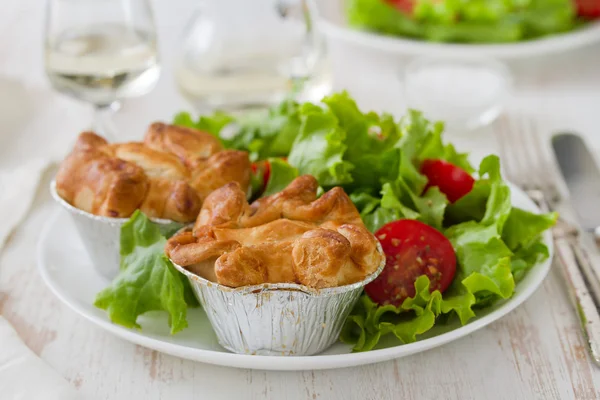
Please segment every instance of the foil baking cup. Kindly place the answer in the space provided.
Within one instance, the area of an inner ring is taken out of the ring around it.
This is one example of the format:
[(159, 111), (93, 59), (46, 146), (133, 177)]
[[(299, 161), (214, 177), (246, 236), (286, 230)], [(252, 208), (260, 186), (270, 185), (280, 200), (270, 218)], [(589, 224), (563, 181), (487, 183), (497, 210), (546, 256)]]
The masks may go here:
[[(119, 272), (120, 264), (120, 234), (121, 226), (130, 219), (128, 218), (115, 218), (95, 215), (79, 209), (73, 206), (62, 198), (56, 191), (56, 182), (53, 180), (50, 185), (50, 192), (55, 201), (61, 205), (63, 209), (67, 210), (70, 214), (85, 248), (89, 255), (95, 269), (102, 275), (110, 280), (114, 279)], [(162, 224), (173, 224), (173, 221), (165, 219), (151, 219), (153, 223)]]
[[(265, 284), (236, 288), (231, 288), (207, 280), (174, 263), (175, 267), (188, 278), (198, 299), (202, 305), (221, 345), (229, 351), (240, 354), (288, 356), (304, 356), (320, 353), (337, 341), (344, 322), (361, 294), (364, 286), (374, 280), (381, 272), (385, 265), (385, 256), (377, 270), (362, 281), (352, 284), (333, 288), (317, 289), (298, 284), (283, 283), (277, 284)], [(381, 247), (378, 243), (378, 250), (383, 255)]]

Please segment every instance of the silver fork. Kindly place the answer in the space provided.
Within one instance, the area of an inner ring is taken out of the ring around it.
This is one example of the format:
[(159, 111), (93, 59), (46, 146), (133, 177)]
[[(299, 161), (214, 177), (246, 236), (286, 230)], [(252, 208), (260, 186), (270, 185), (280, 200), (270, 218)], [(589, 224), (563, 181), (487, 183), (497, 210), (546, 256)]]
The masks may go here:
[[(521, 188), (543, 212), (554, 211), (561, 201), (559, 192), (556, 187), (552, 165), (548, 158), (546, 142), (542, 141), (531, 118), (520, 116), (509, 120), (505, 117), (500, 120), (496, 135), (499, 144), (502, 163), (507, 179)], [(552, 229), (556, 259), (560, 266), (572, 301), (579, 319), (588, 348), (594, 362), (600, 367), (600, 311), (598, 305), (600, 301), (600, 284), (593, 273), (589, 256), (580, 242), (578, 227), (560, 218), (557, 225)]]

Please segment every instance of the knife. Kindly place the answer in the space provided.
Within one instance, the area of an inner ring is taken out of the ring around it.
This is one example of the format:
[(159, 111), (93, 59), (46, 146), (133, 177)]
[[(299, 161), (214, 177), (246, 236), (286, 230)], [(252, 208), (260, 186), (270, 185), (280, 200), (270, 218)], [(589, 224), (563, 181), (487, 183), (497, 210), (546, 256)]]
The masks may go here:
[(581, 226), (585, 231), (594, 233), (596, 237), (600, 237), (600, 171), (594, 157), (583, 139), (578, 135), (571, 133), (561, 133), (553, 136), (552, 144), (560, 170), (570, 194), (570, 200)]
[(600, 258), (597, 250), (593, 239), (598, 237), (600, 222), (600, 171), (594, 157), (581, 137), (572, 133), (562, 133), (552, 136), (552, 146), (558, 166), (570, 195), (570, 202), (580, 223), (579, 227), (560, 219), (555, 231), (555, 243), (557, 254), (562, 260), (564, 278), (569, 282), (567, 286), (570, 296), (575, 303), (591, 356), (595, 363), (600, 367), (600, 268), (594, 267), (600, 264)]
[(583, 271), (596, 298), (597, 307), (600, 308), (600, 267), (600, 256), (595, 248), (599, 245), (600, 233), (600, 170), (593, 155), (584, 141), (579, 135), (572, 133), (559, 133), (552, 136), (552, 145), (558, 166), (570, 195), (570, 203), (576, 214), (579, 224), (582, 229), (582, 234), (580, 238), (581, 244), (588, 249), (587, 254), (590, 259)]

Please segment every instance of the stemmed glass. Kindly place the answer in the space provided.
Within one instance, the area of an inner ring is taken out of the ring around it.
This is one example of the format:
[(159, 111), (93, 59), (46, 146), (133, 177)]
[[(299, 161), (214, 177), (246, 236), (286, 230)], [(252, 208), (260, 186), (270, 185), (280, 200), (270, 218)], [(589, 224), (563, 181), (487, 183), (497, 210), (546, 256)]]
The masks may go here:
[(147, 94), (155, 85), (160, 73), (157, 50), (155, 29), (151, 6), (148, 0), (47, 0), (45, 40), (45, 64), (46, 72), (54, 88), (71, 96), (94, 105), (95, 110), (93, 130), (109, 139), (115, 139), (116, 133), (111, 121), (111, 113), (118, 108), (121, 99)]

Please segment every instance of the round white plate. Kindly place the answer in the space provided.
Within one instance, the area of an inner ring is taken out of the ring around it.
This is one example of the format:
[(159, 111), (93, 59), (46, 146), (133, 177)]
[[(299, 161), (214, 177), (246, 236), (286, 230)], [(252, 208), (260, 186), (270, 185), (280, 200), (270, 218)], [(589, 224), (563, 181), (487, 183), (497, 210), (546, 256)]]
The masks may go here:
[(488, 56), (506, 59), (511, 58), (526, 58), (561, 52), (592, 44), (600, 41), (600, 21), (591, 23), (584, 27), (570, 32), (517, 43), (495, 44), (468, 44), (436, 43), (392, 36), (387, 36), (355, 29), (347, 25), (344, 7), (345, 0), (321, 0), (313, 2), (316, 7), (319, 26), (328, 39), (335, 42), (342, 42), (394, 54), (418, 55), (425, 56), (474, 57)]
[[(94, 270), (67, 212), (59, 209), (43, 229), (37, 249), (38, 265), (41, 275), (54, 294), (76, 312), (108, 331), (128, 341), (162, 352), (192, 360), (225, 366), (269, 370), (304, 370), (338, 368), (367, 364), (398, 358), (433, 348), (465, 336), (504, 316), (532, 295), (548, 273), (551, 264), (549, 260), (535, 266), (517, 286), (515, 295), (509, 300), (497, 303), (492, 307), (479, 312), (478, 316), (462, 328), (458, 323), (435, 327), (427, 336), (412, 344), (400, 345), (392, 340), (384, 340), (381, 345), (390, 347), (359, 353), (351, 353), (349, 346), (338, 343), (320, 355), (296, 357), (245, 355), (232, 354), (220, 347), (205, 315), (201, 309), (190, 310), (188, 318), (189, 328), (173, 336), (169, 334), (166, 313), (150, 313), (138, 319), (142, 327), (141, 331), (127, 329), (111, 323), (104, 312), (92, 306), (95, 294), (108, 285), (108, 281)], [(537, 208), (522, 192), (513, 188), (513, 202), (518, 207), (533, 211)], [(547, 232), (543, 239), (552, 250), (551, 235)]]

